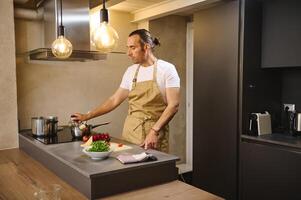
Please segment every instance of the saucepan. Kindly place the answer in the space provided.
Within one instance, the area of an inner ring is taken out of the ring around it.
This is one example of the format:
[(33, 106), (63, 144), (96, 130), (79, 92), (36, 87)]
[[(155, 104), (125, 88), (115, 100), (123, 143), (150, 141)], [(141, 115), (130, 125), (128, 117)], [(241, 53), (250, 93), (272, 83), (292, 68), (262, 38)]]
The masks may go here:
[(99, 124), (93, 125), (85, 123), (87, 122), (82, 122), (72, 121), (68, 124), (70, 125), (72, 137), (76, 138), (80, 138), (85, 135), (90, 135), (93, 129), (97, 127), (105, 125), (110, 124), (110, 122), (107, 122)]
[(31, 125), (32, 133), (34, 136), (41, 137), (51, 136), (55, 136), (59, 130), (58, 129), (58, 118), (54, 116), (43, 117), (41, 116), (39, 117), (32, 117), (31, 120)]

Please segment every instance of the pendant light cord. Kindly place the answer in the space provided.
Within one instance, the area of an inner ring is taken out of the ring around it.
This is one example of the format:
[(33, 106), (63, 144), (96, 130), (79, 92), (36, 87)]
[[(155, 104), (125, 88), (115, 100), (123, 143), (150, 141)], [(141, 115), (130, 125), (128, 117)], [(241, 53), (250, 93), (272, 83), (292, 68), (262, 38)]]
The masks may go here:
[(62, 19), (62, 0), (60, 0), (60, 19), (61, 17), (60, 21), (60, 25), (63, 26)]
[(102, 3), (103, 7), (100, 11), (100, 22), (107, 22), (107, 24), (109, 19), (108, 18), (108, 11), (105, 6), (105, 4), (106, 0), (102, 0)]
[[(63, 16), (62, 9), (62, 0), (59, 0), (59, 3), (60, 5), (58, 5), (58, 1), (57, 0), (55, 1), (56, 3), (56, 7), (58, 10), (58, 6), (60, 7), (60, 11), (56, 12), (57, 14), (57, 37), (62, 36), (60, 35), (64, 36), (65, 35), (64, 30), (63, 21), (62, 14)], [(59, 15), (60, 12), (60, 17)]]

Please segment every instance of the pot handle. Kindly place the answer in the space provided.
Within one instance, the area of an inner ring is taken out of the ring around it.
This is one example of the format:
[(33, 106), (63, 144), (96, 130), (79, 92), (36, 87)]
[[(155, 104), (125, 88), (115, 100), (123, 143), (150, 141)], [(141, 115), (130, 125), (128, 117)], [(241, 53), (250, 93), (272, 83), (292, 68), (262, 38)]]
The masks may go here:
[(110, 122), (106, 122), (104, 123), (103, 123), (91, 126), (91, 129), (93, 129), (100, 126), (106, 125), (112, 123)]

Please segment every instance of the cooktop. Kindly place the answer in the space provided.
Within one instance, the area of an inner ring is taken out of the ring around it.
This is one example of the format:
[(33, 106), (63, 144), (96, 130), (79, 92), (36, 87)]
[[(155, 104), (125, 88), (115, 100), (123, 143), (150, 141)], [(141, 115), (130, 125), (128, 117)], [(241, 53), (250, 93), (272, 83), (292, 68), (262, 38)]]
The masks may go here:
[(32, 134), (31, 129), (20, 131), (26, 134), (27, 136), (31, 137), (36, 140), (43, 143), (44, 144), (54, 144), (70, 142), (79, 141), (82, 139), (80, 138), (76, 138), (72, 136), (70, 127), (68, 126), (61, 126), (60, 125), (59, 130), (55, 136), (40, 136), (38, 137)]

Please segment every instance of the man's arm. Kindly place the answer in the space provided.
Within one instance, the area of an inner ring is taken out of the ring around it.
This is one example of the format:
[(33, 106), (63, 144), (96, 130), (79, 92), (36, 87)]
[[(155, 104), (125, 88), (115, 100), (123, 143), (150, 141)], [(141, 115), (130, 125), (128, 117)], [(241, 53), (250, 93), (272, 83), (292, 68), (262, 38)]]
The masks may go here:
[(73, 114), (72, 117), (73, 120), (84, 121), (100, 116), (109, 112), (113, 110), (117, 107), (128, 97), (129, 91), (129, 90), (121, 88), (118, 88), (116, 92), (102, 104), (90, 112), (86, 114), (82, 114), (78, 113)]
[(157, 146), (158, 138), (158, 134), (161, 129), (171, 120), (178, 110), (180, 99), (180, 88), (167, 88), (166, 91), (167, 106), (157, 122), (154, 125), (147, 136), (144, 142), (141, 146), (145, 146), (145, 149), (152, 148), (156, 148)]

